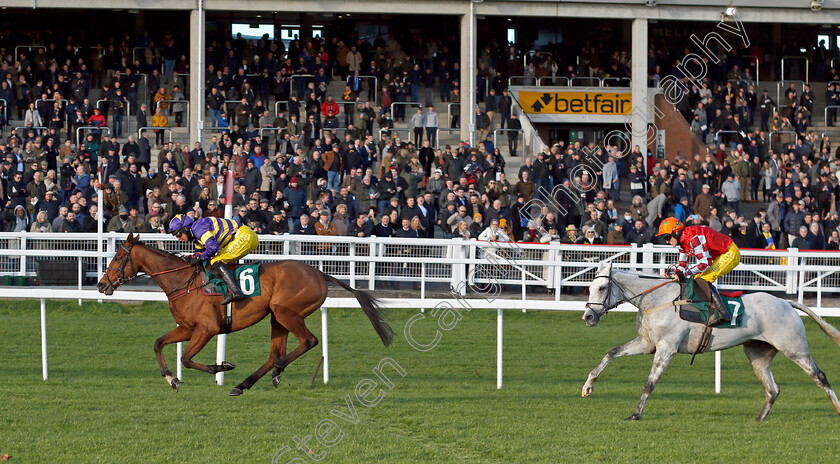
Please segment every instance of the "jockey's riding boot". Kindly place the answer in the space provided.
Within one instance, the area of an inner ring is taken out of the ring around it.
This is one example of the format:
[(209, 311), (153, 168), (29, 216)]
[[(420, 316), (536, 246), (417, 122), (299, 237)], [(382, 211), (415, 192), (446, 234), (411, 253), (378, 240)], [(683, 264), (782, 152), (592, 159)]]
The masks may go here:
[(707, 323), (708, 326), (712, 327), (731, 322), (732, 318), (732, 314), (728, 307), (724, 302), (720, 294), (715, 286), (710, 284), (709, 286), (710, 294), (709, 319)]
[(224, 280), (228, 287), (228, 291), (226, 296), (222, 302), (223, 306), (233, 301), (236, 301), (245, 298), (245, 296), (240, 289), (234, 277), (233, 272), (225, 263), (217, 262), (212, 267), (216, 274)]

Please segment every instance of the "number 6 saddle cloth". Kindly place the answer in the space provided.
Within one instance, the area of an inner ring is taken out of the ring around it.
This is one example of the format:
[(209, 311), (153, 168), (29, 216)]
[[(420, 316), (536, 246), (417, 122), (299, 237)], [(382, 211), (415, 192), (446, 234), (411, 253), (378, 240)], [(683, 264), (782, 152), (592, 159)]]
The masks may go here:
[[(697, 288), (693, 279), (687, 279), (683, 288), (683, 300), (689, 300), (690, 304), (680, 305), (679, 314), (682, 319), (687, 321), (709, 325), (710, 313), (710, 296), (705, 293), (702, 289)], [(716, 328), (736, 328), (741, 326), (743, 322), (744, 305), (741, 296), (744, 292), (720, 292), (721, 298), (731, 315), (731, 321), (723, 321), (710, 325)]]
[[(234, 277), (239, 284), (240, 289), (246, 297), (260, 296), (259, 264), (251, 264), (237, 267), (234, 271)], [(223, 280), (214, 276), (206, 268), (202, 274), (202, 290), (205, 295), (212, 296), (227, 295), (227, 286)]]

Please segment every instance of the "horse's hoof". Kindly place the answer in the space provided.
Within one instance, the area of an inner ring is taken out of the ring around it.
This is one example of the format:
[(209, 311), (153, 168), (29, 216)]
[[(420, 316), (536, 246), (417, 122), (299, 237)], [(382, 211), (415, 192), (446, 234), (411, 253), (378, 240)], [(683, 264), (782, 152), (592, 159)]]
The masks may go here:
[(181, 381), (177, 378), (173, 378), (170, 383), (171, 387), (174, 389), (176, 393), (179, 392), (180, 384), (181, 386)]
[(589, 386), (586, 386), (582, 388), (582, 394), (581, 392), (582, 397), (587, 397), (591, 395), (593, 391), (593, 387)]
[(279, 374), (272, 378), (272, 382), (275, 388), (277, 388), (279, 385), (281, 381), (281, 375)]
[(243, 392), (240, 388), (236, 387), (235, 387), (230, 391), (229, 396), (239, 396), (243, 394)]
[(221, 364), (220, 363), (221, 371), (227, 371), (232, 370), (236, 368), (236, 365), (232, 363), (225, 360)]
[(640, 420), (641, 416), (638, 414), (635, 413), (624, 420), (626, 421), (636, 421)]

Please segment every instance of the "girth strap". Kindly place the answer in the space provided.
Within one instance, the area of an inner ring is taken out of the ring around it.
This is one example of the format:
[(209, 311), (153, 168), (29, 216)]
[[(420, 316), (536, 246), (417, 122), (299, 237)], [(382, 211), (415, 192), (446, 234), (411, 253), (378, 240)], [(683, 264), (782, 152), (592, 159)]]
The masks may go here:
[(650, 308), (643, 309), (642, 311), (643, 315), (648, 315), (659, 311), (664, 309), (675, 308), (686, 304), (690, 304), (696, 302), (693, 300), (683, 299), (685, 300), (678, 300), (667, 303)]

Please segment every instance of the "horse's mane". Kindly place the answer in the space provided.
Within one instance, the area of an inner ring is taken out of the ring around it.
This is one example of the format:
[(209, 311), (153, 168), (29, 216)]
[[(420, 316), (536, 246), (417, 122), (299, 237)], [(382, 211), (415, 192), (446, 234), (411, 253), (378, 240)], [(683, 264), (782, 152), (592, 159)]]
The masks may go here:
[(669, 279), (669, 278), (654, 274), (645, 273), (624, 269), (615, 269), (615, 271), (633, 275), (634, 277), (646, 279), (653, 279), (658, 280)]
[(163, 250), (153, 246), (149, 245), (137, 240), (134, 245), (140, 245), (158, 255), (164, 257), (175, 258), (181, 261), (186, 261), (186, 259), (174, 253)]

